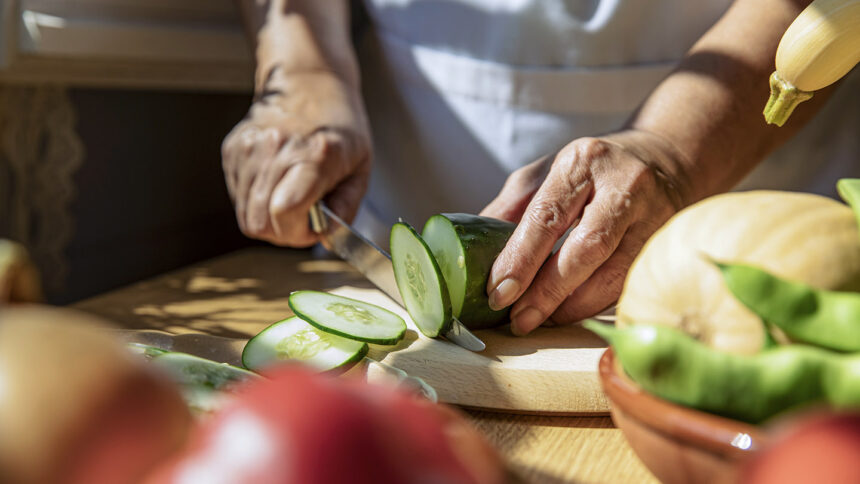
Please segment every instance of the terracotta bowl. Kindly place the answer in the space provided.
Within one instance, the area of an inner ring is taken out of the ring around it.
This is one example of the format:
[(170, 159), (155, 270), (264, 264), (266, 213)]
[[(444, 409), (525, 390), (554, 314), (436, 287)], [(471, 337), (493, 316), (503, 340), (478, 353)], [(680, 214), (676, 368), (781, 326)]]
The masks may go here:
[(726, 483), (735, 481), (742, 462), (766, 444), (763, 429), (753, 425), (717, 416), (677, 405), (647, 393), (636, 385), (624, 372), (609, 348), (599, 362), (599, 372), (603, 388), (611, 403), (611, 415), (615, 425), (621, 429), (631, 447), (648, 469), (663, 483)]

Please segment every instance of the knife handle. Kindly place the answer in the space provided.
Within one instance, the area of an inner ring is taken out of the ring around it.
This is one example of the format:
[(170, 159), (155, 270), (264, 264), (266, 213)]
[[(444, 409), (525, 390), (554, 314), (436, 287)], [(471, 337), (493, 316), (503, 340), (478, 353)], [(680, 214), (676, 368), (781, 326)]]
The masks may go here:
[(311, 229), (318, 234), (326, 233), (328, 229), (328, 223), (327, 218), (322, 208), (322, 201), (318, 201), (310, 208), (309, 215)]

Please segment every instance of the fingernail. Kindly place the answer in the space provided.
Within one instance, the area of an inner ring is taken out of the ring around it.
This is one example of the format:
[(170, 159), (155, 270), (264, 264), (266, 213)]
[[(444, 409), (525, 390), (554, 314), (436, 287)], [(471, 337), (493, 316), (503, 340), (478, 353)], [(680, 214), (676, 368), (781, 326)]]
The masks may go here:
[(539, 326), (545, 319), (542, 313), (536, 308), (532, 307), (528, 307), (516, 313), (511, 324), (511, 330), (514, 335), (519, 336), (523, 336)]
[(505, 279), (490, 293), (488, 303), (491, 309), (496, 310), (500, 310), (508, 306), (513, 303), (516, 296), (519, 291), (520, 287), (519, 283), (515, 280), (511, 279)]

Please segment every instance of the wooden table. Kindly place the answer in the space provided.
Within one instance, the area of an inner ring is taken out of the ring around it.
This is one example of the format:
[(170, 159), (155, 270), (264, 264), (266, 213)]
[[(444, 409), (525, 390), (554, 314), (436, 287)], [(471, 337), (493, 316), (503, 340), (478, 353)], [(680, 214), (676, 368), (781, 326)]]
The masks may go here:
[[(372, 287), (363, 277), (344, 262), (311, 252), (269, 248), (254, 248), (240, 251), (77, 303), (73, 307), (105, 317), (125, 327), (159, 329), (177, 333), (195, 331), (230, 337), (248, 338), (269, 324), (291, 314), (286, 297), (292, 290), (305, 289), (330, 290), (342, 286)], [(527, 482), (542, 483), (628, 482), (643, 483), (656, 481), (628, 446), (620, 430), (616, 429), (609, 417), (555, 417), (519, 415), (469, 410), (473, 422), (505, 456), (515, 472)]]

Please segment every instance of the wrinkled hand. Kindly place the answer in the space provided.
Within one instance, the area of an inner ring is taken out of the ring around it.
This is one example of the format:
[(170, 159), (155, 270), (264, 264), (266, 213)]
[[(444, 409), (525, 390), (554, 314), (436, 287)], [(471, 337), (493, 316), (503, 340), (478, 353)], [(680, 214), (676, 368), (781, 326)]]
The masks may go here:
[[(628, 268), (648, 238), (669, 218), (686, 203), (679, 188), (680, 181), (668, 174), (674, 173), (665, 143), (648, 133), (627, 131), (600, 138), (577, 139), (566, 146), (554, 157), (544, 158), (513, 173), (495, 200), (486, 207), (482, 214), (520, 223), (494, 264), (487, 287), (491, 307), (502, 308), (511, 305), (512, 333), (519, 335), (527, 334), (548, 319), (556, 323), (574, 322), (596, 314), (612, 305), (620, 294)], [(570, 233), (557, 252), (551, 253), (555, 245), (570, 228)]]
[(228, 190), (233, 201), (239, 226), (247, 236), (293, 247), (306, 247), (314, 244), (319, 238), (309, 229), (308, 211), (317, 200), (324, 199), (332, 210), (346, 220), (352, 220), (367, 186), (370, 170), (370, 145), (369, 132), (358, 94), (331, 75), (313, 74), (282, 79), (280, 85), (270, 90), (252, 106), (247, 116), (226, 137), (222, 146), (223, 166)]

